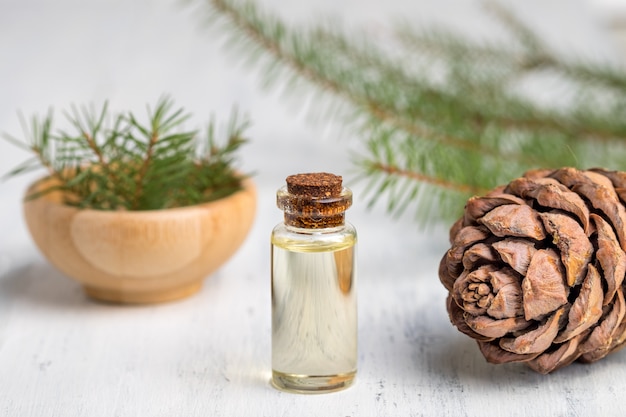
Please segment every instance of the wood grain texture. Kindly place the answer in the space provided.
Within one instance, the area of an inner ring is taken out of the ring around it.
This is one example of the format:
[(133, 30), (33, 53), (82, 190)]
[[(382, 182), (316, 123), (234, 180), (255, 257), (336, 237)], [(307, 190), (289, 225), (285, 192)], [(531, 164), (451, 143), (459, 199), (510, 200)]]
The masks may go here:
[[(205, 278), (225, 262), (238, 248), (248, 233), (254, 218), (256, 203), (256, 190), (252, 180), (246, 179), (242, 190), (230, 196), (213, 202), (175, 209), (143, 211), (113, 211), (83, 210), (61, 204), (62, 195), (56, 191), (24, 203), (24, 216), (33, 239), (46, 258), (61, 271), (83, 284), (88, 295), (98, 299), (115, 302), (141, 303), (167, 301), (187, 296), (197, 291)], [(43, 189), (47, 183), (37, 181), (26, 194)]]

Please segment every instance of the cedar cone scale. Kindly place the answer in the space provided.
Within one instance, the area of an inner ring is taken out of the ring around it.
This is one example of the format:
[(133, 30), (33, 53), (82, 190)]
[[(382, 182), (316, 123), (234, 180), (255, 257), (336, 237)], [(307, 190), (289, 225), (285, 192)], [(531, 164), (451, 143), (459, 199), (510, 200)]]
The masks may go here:
[(491, 363), (523, 362), (539, 373), (546, 374), (568, 365), (575, 361), (591, 363), (624, 346), (626, 342), (626, 303), (624, 299), (626, 266), (626, 173), (601, 169), (583, 171), (568, 167), (555, 170), (540, 170), (530, 171), (506, 185), (493, 190), (481, 197), (468, 199), (463, 216), (450, 229), (451, 247), (443, 257), (439, 269), (440, 280), (449, 292), (446, 305), (451, 322), (458, 330), (476, 340), (484, 357)]

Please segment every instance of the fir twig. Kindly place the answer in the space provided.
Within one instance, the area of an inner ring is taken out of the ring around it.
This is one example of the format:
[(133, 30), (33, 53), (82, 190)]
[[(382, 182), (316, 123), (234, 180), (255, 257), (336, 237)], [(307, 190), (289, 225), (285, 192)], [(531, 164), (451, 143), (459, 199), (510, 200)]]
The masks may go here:
[[(85, 107), (64, 113), (74, 132), (59, 129), (53, 133), (51, 112), (43, 120), (33, 117), (30, 129), (22, 117), (22, 123), (26, 139), (20, 140), (8, 134), (2, 136), (11, 143), (32, 152), (33, 156), (4, 176), (8, 178), (43, 166), (54, 180), (48, 188), (30, 195), (26, 198), (37, 198), (48, 192), (60, 189), (67, 205), (104, 210), (147, 210), (186, 206), (214, 200), (228, 195), (240, 189), (244, 175), (236, 171), (234, 154), (245, 141), (242, 134), (248, 125), (247, 119), (241, 119), (235, 110), (228, 125), (226, 144), (220, 145), (214, 136), (215, 126), (213, 120), (209, 127), (211, 148), (204, 146), (198, 137), (198, 132), (181, 130), (181, 124), (191, 116), (181, 108), (173, 111), (173, 101), (166, 97), (158, 101), (153, 112), (149, 111), (149, 122), (144, 125), (131, 113), (111, 116), (106, 102), (98, 112)], [(115, 120), (111, 126), (105, 126), (110, 119)]]
[[(423, 224), (433, 212), (438, 219), (457, 216), (463, 204), (455, 205), (459, 200), (501, 184), (529, 169), (543, 167), (602, 165), (626, 157), (626, 72), (610, 66), (569, 60), (552, 52), (541, 39), (509, 10), (495, 3), (489, 8), (512, 34), (511, 44), (495, 45), (473, 41), (446, 31), (403, 26), (397, 33), (397, 43), (363, 36), (358, 43), (353, 31), (348, 35), (320, 24), (311, 29), (290, 27), (275, 17), (259, 11), (253, 2), (233, 0), (204, 0), (211, 11), (213, 21), (219, 23), (232, 45), (241, 47), (250, 60), (266, 62), (266, 82), (275, 85), (298, 84), (298, 79), (344, 101), (356, 116), (349, 120), (363, 137), (366, 151), (355, 159), (363, 177), (371, 179), (370, 186), (379, 192), (372, 197), (375, 201), (383, 194), (388, 195), (390, 211), (402, 210), (410, 201), (418, 201)], [(566, 105), (552, 106), (538, 103), (515, 90), (519, 82), (545, 70), (557, 74), (572, 87), (573, 99)]]
[[(474, 142), (456, 138), (450, 135), (441, 135), (431, 131), (417, 120), (405, 119), (400, 116), (395, 108), (388, 109), (381, 103), (352, 90), (302, 58), (313, 54), (314, 45), (307, 45), (307, 42), (298, 42), (299, 38), (296, 34), (288, 45), (281, 41), (282, 35), (289, 31), (283, 24), (267, 16), (262, 16), (258, 14), (252, 3), (248, 3), (238, 8), (232, 2), (225, 0), (210, 0), (215, 9), (229, 18), (247, 37), (251, 39), (300, 76), (329, 92), (345, 99), (363, 109), (382, 123), (389, 123), (418, 136), (435, 140), (447, 145), (454, 146), (464, 150), (493, 156), (501, 157), (496, 150), (482, 146)], [(321, 29), (316, 29), (316, 34), (326, 41), (325, 46), (340, 44), (343, 50), (351, 50), (345, 40), (333, 34)], [(409, 177), (435, 184), (445, 184), (445, 180), (422, 173), (414, 173)], [(402, 170), (383, 170), (390, 175), (398, 175)], [(474, 188), (462, 186), (457, 189), (466, 191)], [(357, 59), (363, 61), (366, 57), (359, 55)], [(399, 71), (393, 71), (393, 76), (397, 76)], [(352, 49), (353, 58), (356, 54)], [(381, 61), (378, 65), (385, 65)], [(451, 186), (452, 190), (458, 188)]]

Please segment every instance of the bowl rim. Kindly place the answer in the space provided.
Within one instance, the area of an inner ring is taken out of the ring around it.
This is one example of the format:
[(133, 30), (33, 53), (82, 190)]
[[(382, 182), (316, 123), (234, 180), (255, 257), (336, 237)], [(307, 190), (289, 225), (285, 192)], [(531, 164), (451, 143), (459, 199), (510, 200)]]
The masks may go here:
[(52, 197), (63, 192), (60, 190), (55, 190), (34, 199), (26, 199), (29, 194), (48, 181), (55, 181), (50, 175), (46, 175), (31, 182), (27, 187), (22, 199), (22, 204), (25, 205), (33, 203), (43, 204), (47, 204), (64, 207), (70, 210), (93, 213), (104, 216), (122, 215), (127, 216), (135, 216), (148, 215), (154, 213), (160, 213), (169, 212), (173, 213), (183, 211), (195, 210), (209, 206), (228, 203), (227, 202), (237, 198), (241, 195), (252, 193), (256, 199), (256, 186), (255, 182), (250, 175), (245, 175), (241, 181), (241, 189), (221, 198), (214, 200), (196, 204), (184, 206), (158, 209), (140, 210), (101, 210), (90, 208), (82, 208), (65, 204)]

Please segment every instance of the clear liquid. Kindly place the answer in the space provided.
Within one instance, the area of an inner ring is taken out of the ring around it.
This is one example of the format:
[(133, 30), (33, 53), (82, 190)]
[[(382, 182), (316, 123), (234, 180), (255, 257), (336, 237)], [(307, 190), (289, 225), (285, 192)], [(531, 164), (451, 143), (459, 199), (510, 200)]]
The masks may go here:
[(277, 388), (289, 391), (306, 393), (335, 391), (352, 385), (357, 367), (357, 318), (354, 257), (355, 239), (353, 235), (346, 235), (337, 240), (322, 242), (307, 240), (273, 239), (272, 252), (272, 353), (273, 383)]

